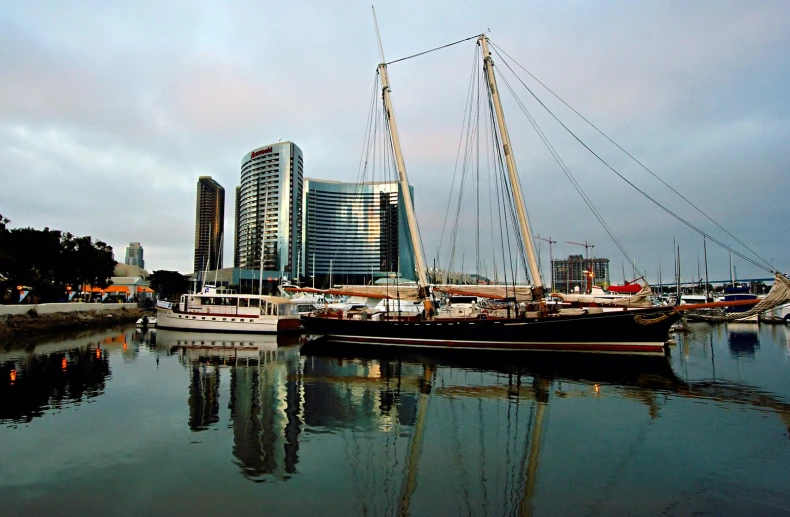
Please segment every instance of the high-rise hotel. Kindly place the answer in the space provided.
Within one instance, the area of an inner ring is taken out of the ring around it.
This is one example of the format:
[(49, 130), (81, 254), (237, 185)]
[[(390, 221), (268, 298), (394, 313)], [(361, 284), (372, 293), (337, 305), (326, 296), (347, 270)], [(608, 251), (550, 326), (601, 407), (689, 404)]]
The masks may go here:
[[(397, 182), (346, 183), (307, 178), (305, 182), (305, 253), (300, 272), (306, 277), (316, 276), (326, 279), (329, 274), (334, 275), (333, 283), (365, 283), (376, 277), (389, 276), (396, 273), (402, 278), (415, 279), (414, 254), (408, 230), (403, 197)], [(413, 187), (409, 188), (413, 199)]]
[(235, 250), (234, 265), (239, 268), (258, 270), (262, 259), (264, 271), (283, 271), (290, 277), (295, 276), (301, 252), (302, 226), (303, 155), (301, 149), (292, 142), (280, 142), (259, 147), (246, 154), (241, 160), (241, 185), (236, 189)]
[(209, 176), (200, 176), (197, 183), (194, 266), (195, 273), (206, 269), (222, 269), (221, 245), (224, 228), (224, 217), (225, 195), (224, 188)]

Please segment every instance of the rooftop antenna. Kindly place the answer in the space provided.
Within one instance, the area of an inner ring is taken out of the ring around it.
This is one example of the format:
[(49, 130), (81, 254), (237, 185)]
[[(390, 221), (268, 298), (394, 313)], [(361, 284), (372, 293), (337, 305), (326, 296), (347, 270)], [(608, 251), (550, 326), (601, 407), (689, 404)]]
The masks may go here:
[(371, 5), (374, 21), (379, 50), (380, 51), (381, 63), (385, 63), (385, 58), (384, 56), (382, 43), (380, 37), (374, 5)]

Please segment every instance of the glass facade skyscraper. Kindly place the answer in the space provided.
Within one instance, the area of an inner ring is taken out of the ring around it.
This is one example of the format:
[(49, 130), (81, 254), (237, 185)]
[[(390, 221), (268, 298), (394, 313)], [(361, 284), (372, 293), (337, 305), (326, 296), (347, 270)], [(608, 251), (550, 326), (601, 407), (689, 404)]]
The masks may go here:
[(195, 237), (194, 272), (201, 271), (205, 269), (222, 269), (221, 248), (224, 225), (225, 189), (209, 176), (199, 176), (197, 187)]
[(399, 272), (401, 277), (411, 279), (415, 277), (414, 255), (409, 236), (402, 196), (397, 182), (346, 183), (313, 179), (305, 179), (305, 199), (304, 258), (300, 270), (305, 277), (335, 275), (338, 282), (358, 282), (363, 279)]
[(243, 157), (241, 163), (241, 184), (236, 190), (236, 220), (234, 265), (241, 268), (259, 269), (263, 259), (263, 269), (267, 271), (285, 271), (288, 275), (295, 276), (301, 250), (302, 236), (302, 211), (303, 155), (301, 149), (292, 142), (279, 142), (256, 148)]
[(133, 265), (138, 267), (144, 270), (143, 248), (139, 242), (130, 242), (130, 245), (126, 249), (125, 264), (129, 265)]

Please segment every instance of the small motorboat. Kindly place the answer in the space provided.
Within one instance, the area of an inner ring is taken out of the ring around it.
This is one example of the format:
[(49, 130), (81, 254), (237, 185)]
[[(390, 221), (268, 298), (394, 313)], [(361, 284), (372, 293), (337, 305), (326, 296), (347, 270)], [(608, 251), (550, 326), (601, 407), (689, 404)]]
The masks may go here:
[(136, 321), (136, 328), (152, 328), (156, 327), (157, 321), (156, 316), (144, 315)]

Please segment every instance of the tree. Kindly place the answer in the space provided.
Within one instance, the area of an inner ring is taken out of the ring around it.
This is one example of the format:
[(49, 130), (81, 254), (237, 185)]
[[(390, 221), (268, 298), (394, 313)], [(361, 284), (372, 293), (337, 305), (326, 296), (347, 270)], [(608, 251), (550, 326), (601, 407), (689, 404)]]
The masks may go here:
[(157, 292), (159, 298), (170, 299), (176, 299), (182, 294), (188, 292), (190, 282), (189, 277), (176, 271), (156, 270), (149, 275), (148, 280), (152, 289)]
[(116, 263), (112, 255), (112, 248), (102, 241), (92, 242), (91, 236), (75, 237), (71, 233), (46, 228), (39, 230), (28, 228), (7, 229), (7, 225), (10, 221), (0, 215), (0, 290), (5, 298), (11, 299), (9, 290), (13, 291), (18, 286), (32, 287), (36, 298), (40, 301), (64, 301), (67, 296), (66, 286), (69, 285), (76, 289), (84, 283), (106, 288)]

